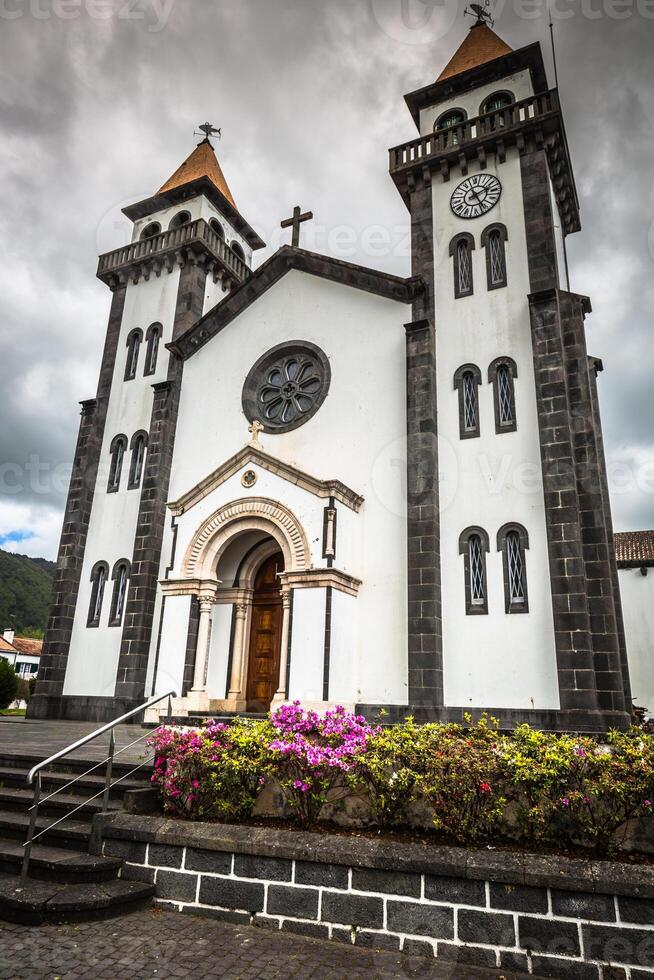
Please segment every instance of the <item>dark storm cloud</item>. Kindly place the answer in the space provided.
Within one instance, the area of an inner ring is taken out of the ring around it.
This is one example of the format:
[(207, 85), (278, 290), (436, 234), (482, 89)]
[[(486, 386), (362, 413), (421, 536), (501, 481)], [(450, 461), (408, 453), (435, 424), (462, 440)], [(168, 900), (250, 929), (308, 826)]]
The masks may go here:
[[(30, 526), (36, 537), (20, 549), (53, 553), (64, 497), (65, 471), (72, 457), (78, 421), (77, 400), (93, 396), (109, 303), (109, 292), (94, 279), (96, 254), (120, 245), (130, 233), (119, 209), (131, 200), (150, 195), (192, 149), (194, 127), (206, 117), (224, 129), (218, 153), (239, 208), (270, 244), (262, 259), (280, 243), (279, 222), (298, 201), (317, 215), (304, 240), (311, 247), (400, 274), (408, 274), (407, 213), (387, 174), (386, 148), (416, 135), (402, 95), (434, 79), (467, 30), (461, 6), (418, 0), (297, 0), (190, 0), (60, 4), (46, 0), (0, 0), (0, 124), (3, 133), (1, 233), (5, 248), (0, 270), (2, 427), (0, 457), (0, 535)], [(654, 298), (651, 170), (654, 114), (651, 56), (654, 22), (643, 7), (620, 8), (629, 16), (616, 20), (610, 0), (568, 4), (555, 4), (559, 72), (568, 133), (582, 206), (583, 233), (569, 239), (572, 288), (592, 296), (594, 311), (587, 321), (590, 351), (606, 362), (600, 385), (607, 452), (617, 475), (613, 502), (617, 526), (654, 526), (653, 487), (647, 487), (648, 464), (654, 456), (651, 319)], [(515, 47), (541, 39), (550, 58), (544, 7), (515, 0), (498, 4), (497, 31)]]

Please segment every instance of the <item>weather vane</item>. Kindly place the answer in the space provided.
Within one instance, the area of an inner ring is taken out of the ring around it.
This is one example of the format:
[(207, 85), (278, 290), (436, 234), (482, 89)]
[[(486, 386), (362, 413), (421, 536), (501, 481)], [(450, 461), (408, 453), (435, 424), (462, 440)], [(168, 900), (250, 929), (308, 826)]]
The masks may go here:
[(491, 5), (490, 0), (483, 0), (483, 3), (471, 3), (469, 8), (465, 9), (464, 14), (476, 17), (476, 24), (487, 24), (494, 27), (494, 20), (491, 15), (490, 10)]
[(198, 126), (200, 132), (194, 130), (194, 135), (197, 136), (204, 134), (205, 138), (209, 140), (211, 136), (216, 135), (218, 139), (221, 139), (221, 128), (217, 128), (208, 122), (203, 123)]

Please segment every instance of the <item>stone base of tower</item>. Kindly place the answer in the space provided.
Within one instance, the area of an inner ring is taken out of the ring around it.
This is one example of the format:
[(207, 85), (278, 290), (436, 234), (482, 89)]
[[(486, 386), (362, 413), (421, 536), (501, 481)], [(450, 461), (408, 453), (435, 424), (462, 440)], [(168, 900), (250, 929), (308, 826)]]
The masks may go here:
[[(86, 721), (102, 723), (112, 721), (136, 707), (141, 702), (115, 698), (72, 696), (53, 696), (35, 695), (30, 700), (27, 708), (26, 717), (31, 720), (38, 719), (81, 721)], [(134, 721), (137, 723), (141, 720), (137, 717)]]
[(628, 713), (593, 710), (568, 710), (486, 708), (463, 706), (356, 704), (356, 711), (371, 720), (381, 717), (384, 724), (400, 724), (409, 714), (420, 724), (432, 722), (443, 723), (465, 723), (465, 715), (471, 715), (476, 720), (484, 714), (497, 720), (501, 729), (512, 729), (521, 724), (528, 724), (537, 729), (545, 731), (579, 733), (594, 735), (604, 734), (611, 729), (626, 730), (633, 722)]

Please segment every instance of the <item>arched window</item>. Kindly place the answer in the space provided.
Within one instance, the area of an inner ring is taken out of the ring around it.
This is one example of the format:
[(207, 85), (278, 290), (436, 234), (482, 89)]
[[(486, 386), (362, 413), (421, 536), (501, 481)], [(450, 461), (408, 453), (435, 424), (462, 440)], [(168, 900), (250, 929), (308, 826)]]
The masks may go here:
[(121, 434), (114, 437), (110, 446), (111, 459), (107, 492), (116, 492), (119, 490), (124, 456), (127, 449), (127, 437)]
[(108, 574), (108, 566), (106, 562), (100, 561), (95, 564), (91, 573), (91, 595), (87, 623), (87, 627), (98, 627), (100, 622), (104, 592)]
[(128, 489), (138, 488), (140, 486), (144, 468), (147, 447), (148, 435), (145, 431), (141, 430), (134, 434), (131, 441), (131, 457), (130, 470), (128, 484)]
[(140, 347), (142, 340), (142, 331), (137, 328), (130, 332), (127, 339), (127, 354), (124, 378), (125, 381), (134, 379), (137, 371)]
[(529, 547), (529, 539), (527, 531), (522, 525), (514, 523), (507, 523), (498, 531), (497, 540), (497, 549), (502, 552), (503, 562), (505, 600), (505, 613), (524, 613), (529, 612), (526, 569), (526, 551)]
[(139, 238), (141, 241), (159, 234), (161, 231), (161, 226), (159, 222), (154, 221), (145, 226), (141, 232)]
[(174, 215), (169, 224), (169, 230), (177, 229), (191, 221), (191, 214), (187, 211), (181, 211)]
[(451, 145), (457, 145), (459, 141), (459, 134), (456, 127), (459, 127), (465, 123), (466, 119), (466, 115), (464, 111), (460, 109), (449, 109), (436, 120), (433, 131), (443, 133), (441, 138), (444, 146)]
[(483, 230), (481, 236), (481, 245), (485, 249), (487, 278), (487, 287), (490, 290), (507, 286), (507, 273), (505, 243), (508, 239), (508, 233), (505, 225), (501, 223), (494, 223)]
[(238, 242), (232, 240), (231, 247), (232, 251), (241, 261), (245, 261), (245, 255), (243, 249)]
[(480, 115), (492, 113), (500, 110), (512, 104), (515, 100), (513, 94), (507, 90), (494, 93), (485, 100), (480, 107)]
[(453, 257), (454, 287), (454, 294), (456, 299), (473, 294), (473, 277), (472, 252), (475, 248), (475, 242), (473, 236), (468, 233), (460, 233), (451, 240), (449, 247), (449, 255)]
[(480, 433), (479, 404), (478, 389), (481, 382), (481, 372), (475, 364), (466, 364), (459, 368), (454, 375), (454, 388), (459, 392), (459, 415), (460, 435), (462, 439), (478, 437)]
[(156, 369), (159, 344), (162, 334), (162, 326), (159, 322), (151, 324), (146, 333), (146, 341), (147, 343), (144, 376), (155, 374)]
[(496, 433), (511, 432), (517, 429), (514, 380), (518, 375), (516, 363), (511, 357), (501, 357), (494, 360), (489, 367), (488, 374), (488, 380), (493, 386), (493, 391)]
[(218, 236), (222, 241), (225, 241), (225, 232), (223, 227), (221, 223), (215, 218), (211, 218), (209, 222), (210, 227)]
[(459, 554), (464, 556), (465, 595), (466, 615), (488, 614), (488, 608), (486, 566), (486, 555), (489, 550), (489, 537), (482, 527), (472, 526), (463, 531), (459, 539)]
[(108, 625), (111, 627), (121, 626), (122, 622), (126, 601), (130, 572), (130, 562), (126, 559), (122, 559), (115, 564), (112, 575), (114, 583), (111, 606), (109, 621)]

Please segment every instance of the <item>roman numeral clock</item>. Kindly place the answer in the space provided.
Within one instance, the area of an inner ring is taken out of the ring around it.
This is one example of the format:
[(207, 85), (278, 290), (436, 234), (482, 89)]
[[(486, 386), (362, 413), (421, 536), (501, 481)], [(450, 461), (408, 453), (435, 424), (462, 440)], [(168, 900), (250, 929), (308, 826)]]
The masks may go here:
[(502, 188), (500, 180), (493, 175), (486, 173), (473, 175), (460, 182), (453, 192), (450, 201), (451, 211), (460, 218), (470, 219), (479, 217), (491, 210), (500, 199)]

